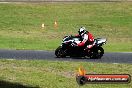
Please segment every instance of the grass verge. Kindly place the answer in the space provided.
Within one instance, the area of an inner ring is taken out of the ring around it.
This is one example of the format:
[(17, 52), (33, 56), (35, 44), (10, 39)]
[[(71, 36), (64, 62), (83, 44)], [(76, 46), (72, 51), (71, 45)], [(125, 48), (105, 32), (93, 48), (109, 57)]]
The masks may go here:
[[(62, 61), (56, 61), (38, 60), (0, 60), (0, 80), (2, 80), (15, 84), (15, 83), (18, 84), (18, 83), (25, 86), (30, 86), (38, 88), (72, 88), (89, 88), (87, 87), (94, 88), (130, 88), (132, 87), (132, 83), (128, 84), (89, 84), (82, 86), (79, 87), (77, 83), (76, 84), (75, 76), (78, 71), (79, 66), (84, 66), (88, 74), (93, 74), (91, 73), (98, 74), (128, 74), (132, 75), (132, 64), (118, 64), (96, 63), (96, 64), (92, 62), (80, 62)], [(10, 85), (6, 85), (6, 87), (10, 87)], [(1, 87), (2, 85), (2, 84), (0, 85)], [(13, 87), (16, 88), (16, 87), (17, 86)], [(28, 88), (30, 87), (26, 87)]]
[[(56, 49), (59, 45), (64, 35), (71, 34), (76, 34), (80, 26), (85, 26), (89, 31), (93, 33), (95, 37), (106, 37), (108, 40), (106, 47), (104, 47), (106, 51), (114, 52), (119, 51), (132, 51), (132, 24), (131, 26), (132, 18), (131, 10), (132, 6), (132, 3), (128, 2), (100, 2), (94, 3), (5, 3), (7, 4), (0, 3), (0, 48), (7, 49), (23, 49), (52, 50)], [(54, 28), (54, 23), (56, 20), (58, 24), (58, 28)], [(43, 30), (41, 27), (42, 22), (43, 23), (45, 24), (45, 28)]]

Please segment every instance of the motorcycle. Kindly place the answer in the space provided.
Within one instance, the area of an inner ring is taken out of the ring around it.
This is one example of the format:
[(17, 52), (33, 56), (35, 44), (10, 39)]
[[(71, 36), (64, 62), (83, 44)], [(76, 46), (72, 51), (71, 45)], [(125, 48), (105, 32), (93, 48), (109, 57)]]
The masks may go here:
[(104, 49), (102, 47), (105, 43), (106, 45), (106, 39), (104, 38), (98, 38), (94, 39), (94, 42), (92, 48), (89, 49), (88, 46), (90, 45), (85, 45), (85, 47), (81, 47), (81, 48), (76, 46), (77, 44), (81, 42), (81, 38), (73, 36), (65, 36), (62, 41), (62, 43), (55, 51), (55, 55), (59, 58), (63, 58), (67, 56), (74, 57), (88, 57), (92, 59), (98, 59), (102, 57), (104, 53)]

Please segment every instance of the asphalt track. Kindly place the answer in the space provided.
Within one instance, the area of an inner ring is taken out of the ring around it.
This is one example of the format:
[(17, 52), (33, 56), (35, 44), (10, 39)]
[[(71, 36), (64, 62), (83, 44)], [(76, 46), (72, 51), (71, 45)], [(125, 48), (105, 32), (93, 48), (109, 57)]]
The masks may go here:
[(108, 63), (127, 63), (132, 64), (132, 53), (109, 53), (107, 51), (101, 59), (97, 59), (81, 58), (69, 58), (71, 57), (63, 58), (56, 58), (55, 54), (54, 56), (54, 51), (45, 51), (29, 50), (0, 50), (0, 59), (10, 59), (25, 60), (50, 60), (57, 61), (55, 60), (64, 61), (78, 61), (93, 62)]

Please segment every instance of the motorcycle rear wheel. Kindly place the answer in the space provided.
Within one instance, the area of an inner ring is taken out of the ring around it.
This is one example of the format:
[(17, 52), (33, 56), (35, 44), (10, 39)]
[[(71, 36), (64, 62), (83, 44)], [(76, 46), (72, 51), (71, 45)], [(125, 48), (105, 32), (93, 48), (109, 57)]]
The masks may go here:
[(92, 51), (90, 57), (92, 59), (101, 59), (101, 57), (102, 57), (104, 53), (104, 49), (102, 47), (98, 47), (97, 49)]

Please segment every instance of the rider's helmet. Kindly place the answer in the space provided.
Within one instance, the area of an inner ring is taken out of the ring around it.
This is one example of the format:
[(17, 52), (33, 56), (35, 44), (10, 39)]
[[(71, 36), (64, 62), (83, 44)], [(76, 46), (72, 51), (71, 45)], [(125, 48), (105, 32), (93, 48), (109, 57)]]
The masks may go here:
[(81, 27), (78, 32), (80, 36), (83, 36), (86, 32), (86, 31), (85, 27)]

